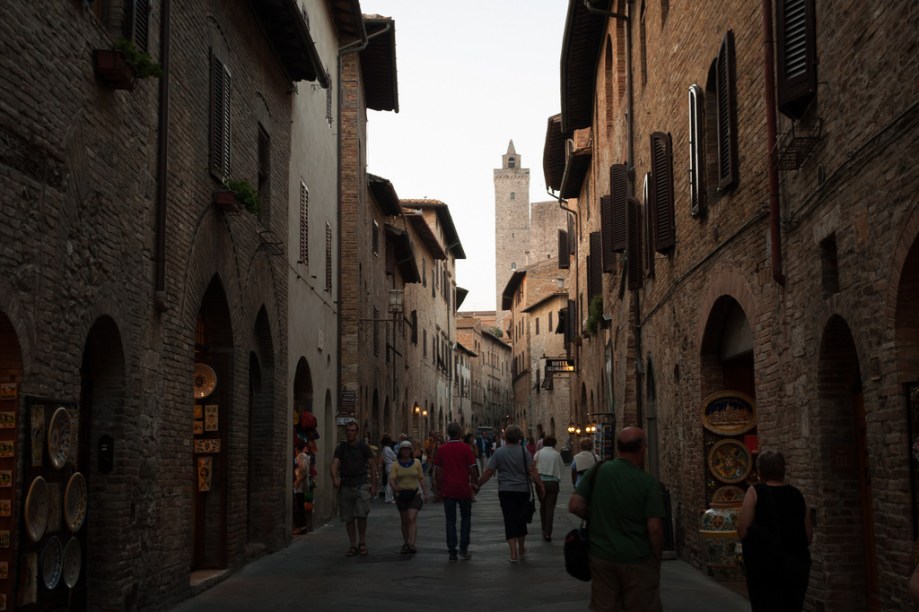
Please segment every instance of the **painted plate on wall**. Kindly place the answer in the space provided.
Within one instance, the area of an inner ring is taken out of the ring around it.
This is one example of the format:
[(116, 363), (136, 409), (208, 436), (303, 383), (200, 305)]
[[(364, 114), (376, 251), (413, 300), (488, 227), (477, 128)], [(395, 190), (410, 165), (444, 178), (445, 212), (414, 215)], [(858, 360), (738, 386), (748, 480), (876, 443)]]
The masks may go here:
[(47, 589), (52, 590), (58, 585), (61, 577), (63, 565), (63, 547), (60, 540), (57, 536), (52, 536), (48, 541), (41, 552), (40, 567), (40, 571), (43, 583)]
[(43, 477), (39, 476), (31, 482), (25, 504), (25, 521), (28, 534), (32, 542), (38, 542), (46, 531), (50, 514), (50, 491), (47, 483)]
[(713, 475), (722, 482), (730, 484), (744, 481), (751, 471), (753, 466), (752, 457), (743, 443), (734, 439), (724, 439), (713, 445), (708, 455), (708, 465)]
[(217, 384), (217, 379), (216, 372), (209, 365), (202, 363), (196, 363), (194, 373), (194, 398), (201, 399), (208, 397), (214, 390)]
[(77, 537), (71, 537), (64, 549), (63, 558), (63, 568), (62, 570), (64, 583), (67, 587), (72, 589), (77, 584), (81, 572), (82, 560), (82, 547)]
[(48, 450), (52, 465), (57, 469), (63, 468), (71, 454), (71, 448), (72, 434), (71, 429), (73, 425), (69, 411), (65, 407), (60, 407), (55, 410), (50, 421), (48, 429)]
[(732, 507), (741, 505), (745, 494), (745, 492), (742, 488), (735, 485), (725, 485), (716, 490), (712, 498), (711, 507)]
[(66, 487), (64, 497), (64, 507), (65, 521), (71, 532), (76, 533), (82, 526), (86, 516), (87, 506), (87, 483), (84, 476), (79, 472), (75, 472), (70, 478)]
[(712, 394), (705, 398), (702, 403), (702, 421), (705, 428), (714, 433), (722, 435), (735, 435), (747, 432), (756, 425), (755, 402), (750, 396), (738, 391), (725, 390)]

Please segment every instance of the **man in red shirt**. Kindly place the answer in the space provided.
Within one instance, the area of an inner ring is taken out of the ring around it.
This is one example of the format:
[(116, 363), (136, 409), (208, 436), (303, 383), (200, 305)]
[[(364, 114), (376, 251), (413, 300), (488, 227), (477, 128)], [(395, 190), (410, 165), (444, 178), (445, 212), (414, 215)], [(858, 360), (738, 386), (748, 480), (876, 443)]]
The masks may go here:
[[(471, 507), (473, 488), (479, 476), (475, 458), (471, 448), (461, 440), (462, 428), (458, 423), (452, 422), (446, 427), (449, 441), (440, 446), (434, 460), (434, 478), (438, 493), (443, 500), (446, 522), (446, 536), (450, 562), (458, 561), (457, 544), (459, 544), (459, 557), (467, 560), (470, 556), (468, 549), (471, 530)], [(457, 504), (460, 508), (461, 524), (459, 542), (457, 541), (456, 524), (456, 512)]]

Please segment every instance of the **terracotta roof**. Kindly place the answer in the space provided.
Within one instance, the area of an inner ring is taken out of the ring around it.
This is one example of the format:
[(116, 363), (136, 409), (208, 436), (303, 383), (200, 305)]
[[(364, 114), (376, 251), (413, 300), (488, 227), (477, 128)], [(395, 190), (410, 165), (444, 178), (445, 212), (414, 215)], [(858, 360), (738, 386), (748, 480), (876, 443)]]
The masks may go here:
[(365, 15), (364, 20), (368, 38), (367, 47), (360, 52), (360, 61), (367, 109), (399, 112), (395, 32), (395, 22), (391, 18), (377, 15)]
[(555, 191), (560, 191), (565, 167), (566, 143), (567, 137), (561, 130), (561, 114), (557, 114), (548, 118), (543, 155), (543, 168), (547, 186)]
[(444, 236), (447, 243), (446, 247), (453, 255), (455, 259), (465, 259), (466, 256), (449, 212), (449, 208), (443, 201), (432, 199), (402, 199), (401, 204), (405, 207), (419, 209), (429, 208), (435, 210), (440, 223), (443, 228)]
[(565, 168), (561, 184), (559, 191), (562, 198), (575, 198), (579, 197), (582, 185), (591, 164), (592, 154), (592, 147), (586, 147), (570, 151), (566, 159)]
[(457, 328), (473, 328), (479, 319), (475, 317), (458, 317), (455, 324)]
[(364, 21), (361, 12), (359, 0), (329, 0), (329, 5), (331, 8), (333, 21), (341, 43), (345, 44), (366, 38), (366, 32), (364, 28)]
[(281, 63), (292, 81), (318, 81), (323, 88), (330, 87), (329, 75), (323, 65), (311, 36), (304, 15), (296, 0), (261, 0), (250, 3)]
[(390, 216), (402, 214), (402, 210), (398, 196), (391, 182), (384, 178), (368, 173), (368, 184), (375, 200), (383, 213)]
[[(592, 120), (597, 62), (609, 18), (590, 12), (584, 5), (584, 0), (569, 0), (569, 5), (564, 32), (561, 61), (561, 128), (563, 133), (569, 133), (573, 130), (589, 126)], [(611, 0), (588, 0), (594, 8), (609, 11)]]
[(447, 255), (440, 243), (425, 219), (421, 211), (415, 210), (405, 210), (404, 215), (412, 225), (417, 233), (422, 242), (434, 259), (442, 260), (447, 259)]

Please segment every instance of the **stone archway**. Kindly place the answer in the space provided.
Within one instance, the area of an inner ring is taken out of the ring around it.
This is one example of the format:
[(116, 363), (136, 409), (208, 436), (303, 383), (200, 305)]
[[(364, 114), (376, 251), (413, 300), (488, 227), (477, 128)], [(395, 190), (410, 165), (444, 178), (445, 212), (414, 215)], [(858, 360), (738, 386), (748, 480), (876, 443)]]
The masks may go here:
[(821, 429), (821, 465), (823, 469), (823, 513), (820, 530), (825, 536), (824, 549), (834, 551), (825, 557), (824, 572), (834, 579), (825, 599), (827, 609), (854, 609), (874, 611), (879, 610), (878, 596), (879, 592), (873, 513), (873, 495), (868, 477), (869, 469), (864, 398), (862, 392), (860, 361), (849, 326), (840, 316), (833, 316), (826, 325), (821, 341), (818, 368), (818, 406)]
[[(254, 348), (249, 357), (248, 416), (247, 540), (251, 544), (266, 544), (272, 550), (285, 540), (285, 532), (280, 530), (274, 522), (263, 520), (274, 511), (273, 502), (277, 493), (286, 490), (286, 462), (278, 466), (276, 430), (274, 403), (275, 399), (274, 380), (274, 344), (267, 312), (264, 306), (259, 310), (254, 323)], [(288, 451), (283, 455), (286, 460), (292, 452), (289, 439), (283, 446)]]

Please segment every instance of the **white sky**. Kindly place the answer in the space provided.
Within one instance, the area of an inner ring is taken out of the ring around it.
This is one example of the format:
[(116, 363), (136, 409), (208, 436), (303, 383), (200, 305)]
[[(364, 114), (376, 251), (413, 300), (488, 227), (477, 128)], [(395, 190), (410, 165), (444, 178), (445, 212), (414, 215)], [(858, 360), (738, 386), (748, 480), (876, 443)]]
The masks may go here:
[(558, 0), (360, 0), (363, 13), (392, 17), (395, 22), (400, 113), (368, 111), (368, 171), (391, 181), (400, 198), (433, 198), (446, 202), (468, 259), (458, 261), (457, 284), (470, 291), (460, 310), (495, 310), (494, 184), (493, 174), (512, 139), (524, 167), (530, 169), (530, 202), (548, 201), (542, 169), (542, 154), (548, 117), (560, 112), (559, 61), (568, 1)]

